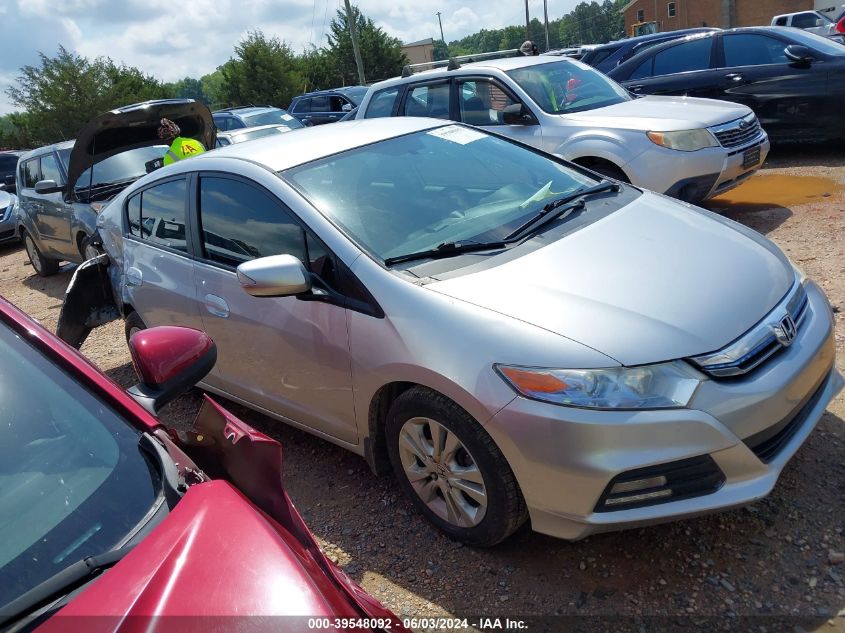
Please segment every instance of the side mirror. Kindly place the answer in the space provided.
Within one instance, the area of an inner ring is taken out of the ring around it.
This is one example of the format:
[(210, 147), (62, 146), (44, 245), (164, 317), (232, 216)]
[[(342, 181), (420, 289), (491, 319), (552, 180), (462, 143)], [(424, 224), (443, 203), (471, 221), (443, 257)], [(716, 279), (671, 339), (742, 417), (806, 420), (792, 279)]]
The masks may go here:
[(63, 187), (59, 186), (54, 180), (40, 180), (35, 185), (35, 192), (39, 194), (48, 194), (55, 193), (63, 191)]
[(803, 64), (810, 64), (813, 60), (812, 52), (808, 47), (801, 45), (794, 44), (787, 46), (784, 50), (784, 54), (792, 63)]
[(129, 347), (133, 365), (140, 382), (126, 391), (146, 409), (154, 414), (165, 405), (192, 387), (209, 373), (215, 364), (217, 356), (216, 346), (210, 337), (202, 331), (180, 326), (160, 326), (136, 332), (129, 340)]
[(346, 103), (344, 105), (343, 103), (341, 110), (344, 112), (350, 112), (353, 108), (352, 104)]
[(503, 123), (510, 125), (527, 125), (533, 123), (533, 118), (522, 104), (511, 104), (502, 110)]
[(16, 180), (14, 175), (12, 174), (8, 174), (5, 178), (3, 183), (8, 191), (9, 187), (10, 187), (14, 188), (16, 184)]
[(817, 19), (815, 22), (815, 27), (820, 27), (824, 25), (824, 21), (821, 19)]
[(238, 280), (242, 287), (248, 294), (258, 297), (279, 297), (296, 295), (311, 291), (311, 277), (300, 260), (290, 254), (270, 256), (252, 260), (239, 265), (236, 270)]

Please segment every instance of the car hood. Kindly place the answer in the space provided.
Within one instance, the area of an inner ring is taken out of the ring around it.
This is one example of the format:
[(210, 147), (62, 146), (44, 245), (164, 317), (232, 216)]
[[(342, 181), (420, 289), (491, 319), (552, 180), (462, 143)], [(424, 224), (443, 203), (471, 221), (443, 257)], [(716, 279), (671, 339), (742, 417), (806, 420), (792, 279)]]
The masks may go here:
[(216, 138), (211, 112), (205, 105), (190, 99), (170, 99), (145, 102), (122, 107), (102, 114), (88, 122), (77, 135), (68, 163), (68, 192), (72, 191), (80, 175), (92, 165), (121, 152), (140, 147), (162, 144), (156, 133), (162, 118), (170, 119), (180, 126), (182, 136), (193, 138), (201, 142), (207, 148), (213, 148)]
[(686, 97), (645, 96), (606, 107), (570, 114), (563, 115), (567, 120), (581, 122), (585, 125), (654, 131), (674, 131), (703, 128), (728, 122), (748, 115), (751, 111), (748, 107), (723, 101)]
[(785, 256), (772, 244), (749, 229), (718, 216), (651, 193), (645, 193), (628, 206), (529, 254), (481, 271), (427, 284), (429, 289), (535, 325), (588, 346), (629, 366), (687, 357), (720, 349), (752, 327), (782, 299), (794, 281), (794, 271)]

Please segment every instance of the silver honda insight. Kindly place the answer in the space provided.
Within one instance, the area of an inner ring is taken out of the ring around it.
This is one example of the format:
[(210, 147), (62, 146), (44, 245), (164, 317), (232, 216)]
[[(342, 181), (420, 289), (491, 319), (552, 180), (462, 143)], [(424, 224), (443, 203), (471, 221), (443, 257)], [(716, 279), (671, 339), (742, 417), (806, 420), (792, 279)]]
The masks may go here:
[(751, 502), (769, 494), (784, 466), (806, 439), (844, 382), (834, 366), (833, 315), (826, 297), (774, 244), (748, 228), (701, 209), (601, 177), (541, 151), (476, 129), (432, 119), (395, 118), (340, 123), (227, 147), (150, 173), (119, 194), (100, 214), (97, 227), (106, 253), (78, 267), (63, 306), (58, 333), (78, 346), (92, 326), (115, 314), (125, 318), (127, 336), (144, 327), (175, 323), (202, 329), (215, 338), (219, 361), (202, 387), (363, 455), (376, 472), (393, 469), (401, 487), (425, 517), (452, 537), (476, 545), (495, 545), (529, 520), (533, 530), (567, 539), (690, 516)]

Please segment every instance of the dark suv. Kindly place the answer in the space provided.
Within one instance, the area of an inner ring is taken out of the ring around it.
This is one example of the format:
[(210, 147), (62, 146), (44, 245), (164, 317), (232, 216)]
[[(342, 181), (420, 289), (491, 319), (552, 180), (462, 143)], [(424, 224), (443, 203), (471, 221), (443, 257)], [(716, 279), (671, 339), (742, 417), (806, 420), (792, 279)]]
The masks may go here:
[(614, 41), (597, 47), (587, 52), (581, 57), (581, 61), (588, 64), (605, 73), (610, 71), (628, 59), (648, 48), (661, 43), (693, 34), (721, 30), (716, 28), (699, 27), (695, 28), (655, 33)]
[(20, 151), (0, 151), (0, 185), (4, 185), (4, 190), (10, 193), (14, 193), (16, 189), (15, 182), (15, 172), (19, 156), (24, 153)]
[(216, 128), (222, 132), (239, 129), (272, 124), (277, 125), (284, 125), (292, 129), (299, 129), (304, 126), (284, 109), (268, 106), (241, 106), (212, 112), (213, 121)]
[(350, 86), (335, 89), (311, 92), (295, 97), (288, 108), (295, 117), (304, 123), (317, 125), (336, 122), (360, 104), (367, 91), (366, 86)]

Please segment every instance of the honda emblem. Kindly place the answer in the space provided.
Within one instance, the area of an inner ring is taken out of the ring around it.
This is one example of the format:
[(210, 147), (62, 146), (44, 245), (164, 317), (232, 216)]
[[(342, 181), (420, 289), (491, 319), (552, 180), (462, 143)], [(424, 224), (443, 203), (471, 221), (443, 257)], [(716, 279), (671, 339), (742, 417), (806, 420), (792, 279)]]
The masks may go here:
[(797, 329), (795, 322), (790, 314), (786, 314), (772, 329), (777, 339), (784, 347), (789, 347), (796, 337)]

